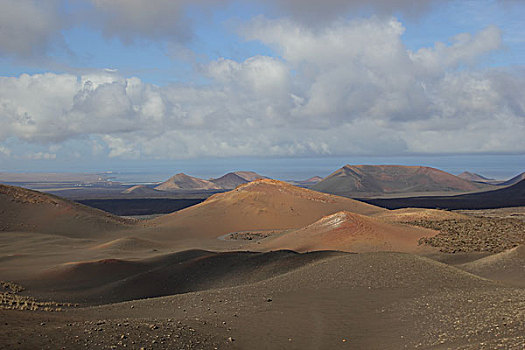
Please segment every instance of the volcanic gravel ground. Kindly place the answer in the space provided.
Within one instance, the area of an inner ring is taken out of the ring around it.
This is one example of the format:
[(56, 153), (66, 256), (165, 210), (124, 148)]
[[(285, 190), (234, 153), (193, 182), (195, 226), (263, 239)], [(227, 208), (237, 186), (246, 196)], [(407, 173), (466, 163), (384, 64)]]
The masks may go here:
[(437, 236), (420, 239), (420, 244), (424, 244), (439, 248), (443, 252), (449, 253), (462, 252), (486, 252), (497, 253), (525, 243), (525, 222), (518, 219), (484, 218), (478, 218), (475, 217), (467, 219), (454, 219), (438, 221), (421, 220), (407, 223), (418, 226), (440, 231)]

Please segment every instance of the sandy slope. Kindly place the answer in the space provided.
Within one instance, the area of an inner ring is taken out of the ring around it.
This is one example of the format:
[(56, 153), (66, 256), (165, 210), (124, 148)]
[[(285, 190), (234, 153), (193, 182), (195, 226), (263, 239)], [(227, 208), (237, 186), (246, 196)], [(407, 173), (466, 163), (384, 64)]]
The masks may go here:
[[(502, 287), (449, 266), (412, 255), (393, 253), (369, 253), (365, 254), (348, 254), (323, 258), (287, 272), (252, 283), (220, 289), (214, 289), (90, 308), (73, 309), (59, 314), (32, 313), (0, 310), (3, 321), (0, 325), (0, 343), (6, 348), (58, 347), (107, 348), (118, 345), (136, 348), (168, 349), (179, 348), (273, 349), (278, 348), (317, 349), (335, 348), (382, 349), (418, 348), (427, 349), (471, 349), (494, 348), (521, 349), (525, 341), (525, 320), (522, 311), (525, 307), (525, 290)], [(214, 271), (210, 271), (210, 278), (214, 277)]]
[(12, 186), (0, 185), (0, 231), (9, 232), (17, 231), (45, 233), (69, 237), (86, 238), (100, 237), (112, 231), (116, 231), (130, 228), (133, 221), (124, 219), (93, 208), (88, 207), (51, 195)]
[(278, 229), (299, 228), (310, 224), (324, 216), (343, 210), (349, 211), (365, 215), (377, 214), (386, 210), (350, 199), (321, 193), (293, 186), (280, 181), (263, 179), (255, 181), (241, 186), (230, 192), (215, 195), (200, 204), (155, 219), (151, 222), (157, 226), (144, 233), (144, 237), (169, 241), (184, 238), (214, 238), (232, 232), (257, 229)]
[(23, 282), (36, 294), (52, 300), (64, 300), (75, 302), (101, 304), (168, 295), (247, 284), (274, 277), (305, 266), (311, 263), (342, 254), (334, 252), (318, 252), (307, 254), (300, 254), (290, 251), (278, 251), (265, 253), (243, 252), (230, 252), (218, 253), (201, 250), (189, 250), (140, 260), (105, 259), (103, 260), (66, 263), (42, 273), (30, 281)]
[(326, 216), (312, 224), (300, 229), (282, 234), (276, 237), (267, 238), (258, 245), (254, 245), (254, 248), (267, 249), (289, 249), (302, 252), (328, 249), (355, 252), (386, 251), (414, 252), (426, 249), (418, 244), (419, 238), (435, 236), (439, 232), (430, 230), (398, 224), (387, 223), (378, 219), (344, 211)]
[[(315, 249), (322, 249), (324, 243), (339, 247), (355, 247), (356, 240), (368, 249), (386, 242), (394, 249), (403, 250), (414, 247), (414, 239), (425, 230), (407, 227), (393, 222), (429, 218), (429, 222), (455, 224), (447, 212), (406, 210), (393, 213), (356, 201), (298, 188), (274, 180), (260, 180), (242, 186), (231, 192), (214, 196), (199, 205), (147, 222), (131, 225), (116, 217), (50, 196), (10, 187), (0, 187), (0, 216), (3, 229), (0, 233), (0, 279), (21, 282), (27, 291), (8, 290), (0, 283), (0, 349), (70, 348), (107, 349), (124, 347), (141, 349), (213, 348), (266, 349), (285, 348), (316, 349), (337, 348), (382, 349), (418, 348), (427, 349), (523, 349), (525, 344), (525, 289), (507, 285), (522, 280), (523, 248), (519, 248), (459, 266), (486, 277), (503, 279), (506, 284), (490, 281), (454, 267), (411, 254), (381, 252), (356, 254), (325, 252), (302, 254), (286, 251), (261, 253), (225, 251), (247, 249), (246, 242), (219, 241), (216, 237), (229, 232), (254, 229), (296, 228), (290, 233), (298, 236), (285, 244), (309, 243)], [(63, 312), (27, 311), (28, 306), (51, 305)], [(77, 308), (68, 307), (63, 301), (82, 302)], [(492, 220), (495, 230), (509, 221)], [(461, 237), (448, 243), (458, 245), (468, 241)], [(264, 239), (259, 246), (286, 236)], [(104, 305), (89, 308), (83, 303)], [(220, 252), (204, 251), (211, 246)], [(455, 254), (437, 253), (447, 257)]]
[(505, 282), (514, 285), (525, 287), (525, 245), (521, 245), (509, 250), (482, 258), (465, 264), (459, 265), (458, 267), (474, 274), (495, 280)]

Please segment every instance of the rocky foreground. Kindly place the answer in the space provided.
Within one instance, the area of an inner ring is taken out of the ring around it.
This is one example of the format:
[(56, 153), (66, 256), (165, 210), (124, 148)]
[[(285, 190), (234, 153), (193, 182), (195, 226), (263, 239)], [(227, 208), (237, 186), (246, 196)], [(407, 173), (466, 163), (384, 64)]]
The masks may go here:
[(409, 222), (410, 224), (435, 230), (440, 231), (437, 236), (421, 239), (420, 243), (439, 248), (443, 252), (449, 253), (464, 252), (483, 252), (498, 253), (515, 247), (525, 243), (525, 221), (515, 218), (481, 217), (472, 217), (464, 219), (453, 219), (436, 221), (434, 220), (421, 220)]

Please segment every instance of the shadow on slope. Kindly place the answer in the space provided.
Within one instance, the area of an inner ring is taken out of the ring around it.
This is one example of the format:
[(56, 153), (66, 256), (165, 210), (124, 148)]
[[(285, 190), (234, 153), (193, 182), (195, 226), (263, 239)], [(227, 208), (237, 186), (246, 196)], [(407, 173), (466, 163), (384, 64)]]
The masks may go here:
[(317, 261), (343, 253), (326, 251), (301, 254), (291, 251), (277, 251), (265, 253), (243, 252), (230, 252), (218, 253), (201, 250), (190, 250), (143, 260), (133, 261), (110, 259), (96, 261), (68, 263), (41, 275), (39, 280), (23, 282), (40, 297), (92, 304), (104, 304), (146, 298), (185, 293), (195, 291), (235, 286), (264, 280), (290, 271)]

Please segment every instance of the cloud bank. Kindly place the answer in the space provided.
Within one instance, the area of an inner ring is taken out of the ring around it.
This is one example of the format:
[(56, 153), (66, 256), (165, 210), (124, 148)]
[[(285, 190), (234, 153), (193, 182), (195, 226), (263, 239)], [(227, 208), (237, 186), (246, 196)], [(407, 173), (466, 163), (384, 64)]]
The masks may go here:
[[(440, 43), (411, 52), (402, 42), (403, 25), (395, 19), (379, 17), (357, 20), (341, 20), (322, 28), (313, 29), (290, 19), (270, 20), (260, 16), (247, 24), (242, 32), (248, 40), (261, 41), (279, 53), (279, 57), (255, 56), (240, 62), (221, 58), (201, 67), (210, 83), (201, 86), (183, 84), (163, 86), (148, 84), (135, 77), (124, 77), (109, 71), (80, 75), (50, 73), (0, 78), (0, 142), (27, 144), (58, 145), (67, 142), (83, 143), (94, 153), (105, 152), (109, 157), (178, 159), (208, 156), (299, 156), (320, 155), (506, 152), (525, 152), (525, 72), (517, 69), (509, 72), (502, 69), (476, 70), (476, 61), (501, 47), (501, 32), (492, 26), (473, 34), (458, 34), (450, 44)], [(2, 155), (12, 154), (6, 147), (1, 150)]]
[[(173, 43), (188, 42), (193, 36), (193, 25), (188, 14), (188, 10), (195, 9), (202, 13), (224, 8), (236, 1), (230, 0), (215, 1), (211, 0), (78, 0), (72, 1), (48, 0), (44, 1), (34, 0), (0, 0), (0, 27), (0, 55), (20, 57), (43, 57), (58, 44), (65, 46), (62, 31), (74, 26), (88, 26), (101, 33), (108, 38), (116, 38), (125, 44), (131, 44), (137, 41), (153, 42), (158, 41), (165, 41)], [(420, 14), (433, 5), (438, 0), (422, 0), (418, 1), (408, 0), (329, 0), (321, 2), (312, 0), (248, 0), (248, 5), (267, 7), (270, 12), (275, 11), (280, 14), (284, 14), (300, 22), (311, 25), (327, 23), (342, 16), (357, 13), (362, 10), (369, 10), (376, 13), (389, 15), (395, 13)]]
[(66, 25), (59, 15), (59, 0), (40, 1), (36, 0), (0, 0), (0, 56), (5, 55), (11, 55), (25, 58), (35, 56), (43, 55), (54, 45), (62, 41), (61, 31)]

